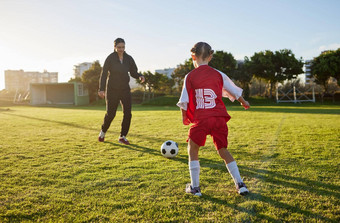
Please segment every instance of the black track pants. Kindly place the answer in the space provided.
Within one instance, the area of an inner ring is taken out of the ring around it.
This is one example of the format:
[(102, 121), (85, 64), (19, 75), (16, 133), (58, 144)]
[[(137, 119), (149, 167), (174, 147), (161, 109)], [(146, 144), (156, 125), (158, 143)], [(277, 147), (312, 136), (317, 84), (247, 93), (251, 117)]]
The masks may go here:
[(105, 132), (107, 131), (116, 115), (117, 108), (120, 101), (122, 107), (123, 113), (123, 119), (121, 129), (121, 136), (127, 136), (130, 126), (132, 116), (131, 111), (131, 94), (130, 89), (116, 89), (113, 91), (108, 91), (106, 97), (106, 113), (104, 118), (104, 122), (102, 126), (102, 131)]

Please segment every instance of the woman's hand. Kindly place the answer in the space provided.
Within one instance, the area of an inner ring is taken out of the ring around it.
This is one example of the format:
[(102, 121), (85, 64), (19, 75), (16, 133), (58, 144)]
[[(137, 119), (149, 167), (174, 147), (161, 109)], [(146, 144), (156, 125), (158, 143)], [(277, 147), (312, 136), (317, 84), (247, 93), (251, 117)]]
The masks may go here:
[(105, 98), (105, 91), (99, 91), (98, 94), (101, 98)]
[(141, 82), (142, 84), (145, 80), (145, 77), (144, 76), (140, 76), (139, 79)]

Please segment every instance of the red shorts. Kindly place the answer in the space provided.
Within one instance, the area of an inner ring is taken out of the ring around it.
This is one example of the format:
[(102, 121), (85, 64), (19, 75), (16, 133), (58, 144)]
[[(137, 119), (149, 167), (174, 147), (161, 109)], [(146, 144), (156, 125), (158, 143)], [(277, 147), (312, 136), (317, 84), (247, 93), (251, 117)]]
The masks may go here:
[(188, 137), (199, 146), (203, 146), (205, 145), (206, 137), (207, 135), (211, 135), (216, 148), (218, 150), (222, 148), (227, 148), (228, 144), (228, 128), (226, 122), (226, 118), (224, 117), (212, 117), (204, 119), (197, 121), (195, 121), (189, 130), (189, 135)]

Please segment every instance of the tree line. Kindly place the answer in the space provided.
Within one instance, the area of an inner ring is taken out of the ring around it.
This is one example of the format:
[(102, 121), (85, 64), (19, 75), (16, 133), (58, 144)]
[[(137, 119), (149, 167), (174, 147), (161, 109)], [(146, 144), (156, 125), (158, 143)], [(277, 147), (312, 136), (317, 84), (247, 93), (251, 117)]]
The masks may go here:
[[(245, 57), (243, 61), (237, 61), (231, 53), (223, 51), (216, 51), (209, 65), (227, 74), (233, 80), (237, 82), (240, 87), (244, 89), (244, 94), (245, 98), (249, 98), (249, 90), (254, 78), (267, 84), (267, 97), (272, 98), (277, 83), (282, 83), (286, 80), (291, 80), (303, 73), (303, 69), (304, 63), (302, 58), (296, 58), (292, 51), (288, 49), (282, 49), (277, 51), (267, 50), (255, 53), (250, 57)], [(141, 73), (145, 76), (145, 82), (141, 84), (139, 80), (136, 82), (144, 89), (144, 97), (147, 93), (148, 100), (156, 92), (161, 92), (167, 94), (180, 93), (185, 75), (195, 68), (191, 58), (179, 64), (170, 77), (156, 72), (154, 73), (147, 71)], [(335, 78), (340, 87), (340, 49), (325, 51), (311, 61), (311, 72), (314, 78), (314, 82), (323, 86), (324, 92), (328, 92), (328, 82), (330, 78)], [(99, 61), (95, 61), (90, 69), (83, 73), (81, 78), (69, 80), (71, 81), (80, 81), (87, 84), (91, 101), (97, 100), (98, 82), (102, 69)]]

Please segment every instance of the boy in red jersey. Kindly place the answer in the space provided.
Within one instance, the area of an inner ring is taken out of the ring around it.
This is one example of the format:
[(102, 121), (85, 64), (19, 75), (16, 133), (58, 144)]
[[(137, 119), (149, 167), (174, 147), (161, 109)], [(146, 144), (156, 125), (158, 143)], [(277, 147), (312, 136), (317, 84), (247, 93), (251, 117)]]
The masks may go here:
[(191, 183), (186, 185), (186, 192), (198, 196), (202, 195), (200, 190), (199, 183), (200, 165), (198, 159), (198, 155), (199, 147), (205, 145), (206, 135), (211, 135), (216, 148), (220, 156), (224, 161), (229, 172), (233, 179), (239, 194), (244, 195), (249, 192), (246, 186), (241, 179), (239, 171), (235, 161), (227, 149), (228, 143), (228, 128), (226, 122), (229, 121), (230, 117), (222, 100), (222, 97), (228, 97), (231, 101), (238, 100), (246, 110), (250, 107), (249, 103), (242, 98), (242, 89), (236, 86), (227, 75), (207, 65), (212, 58), (213, 52), (210, 45), (204, 42), (197, 42), (191, 50), (191, 54), (195, 68), (185, 76), (181, 96), (177, 105), (181, 108), (183, 121), (184, 126), (192, 123), (189, 130), (188, 142), (189, 164)]

